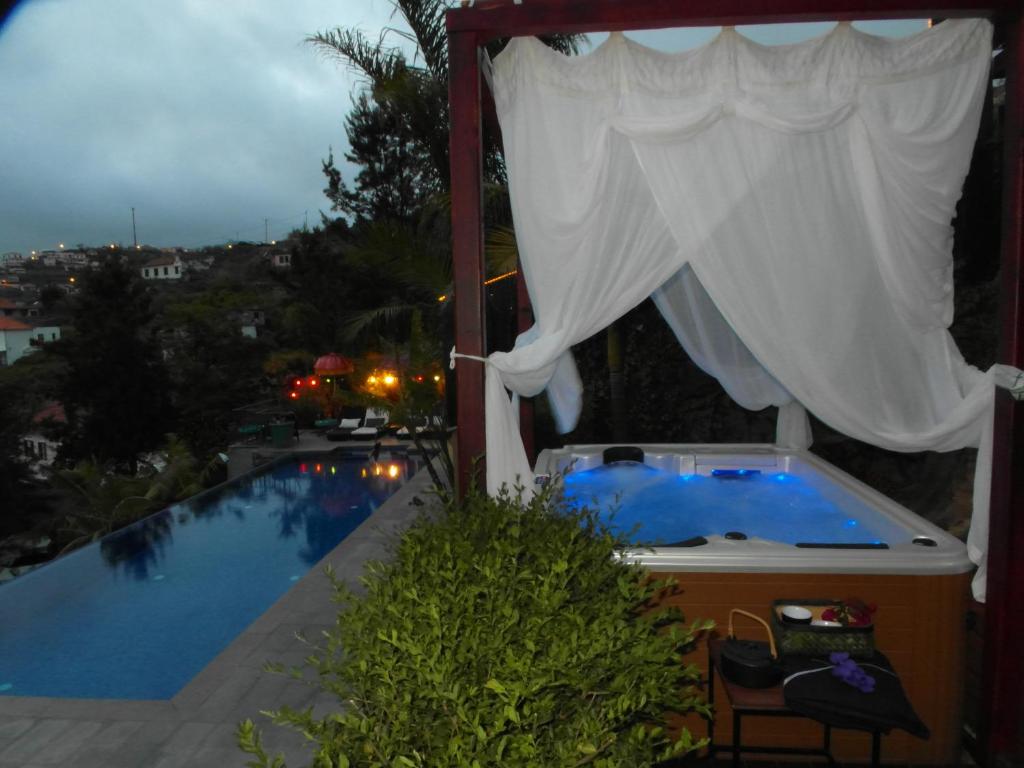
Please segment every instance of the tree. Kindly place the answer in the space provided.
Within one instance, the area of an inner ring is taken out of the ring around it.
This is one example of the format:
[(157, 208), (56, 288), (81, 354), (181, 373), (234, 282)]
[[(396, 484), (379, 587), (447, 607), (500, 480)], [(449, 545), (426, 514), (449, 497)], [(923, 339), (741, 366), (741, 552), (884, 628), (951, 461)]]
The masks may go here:
[[(387, 44), (387, 32), (375, 44), (358, 30), (341, 28), (317, 33), (307, 39), (326, 57), (337, 59), (357, 73), (366, 85), (345, 125), (352, 151), (345, 157), (363, 168), (356, 179), (354, 190), (346, 186), (330, 155), (323, 167), (330, 183), (326, 192), (337, 210), (350, 213), (382, 210), (375, 203), (405, 199), (405, 192), (416, 191), (421, 205), (433, 196), (449, 192), (448, 58), (445, 12), (457, 3), (452, 0), (391, 0), (394, 13), (405, 21), (408, 30), (387, 30), (415, 46), (411, 63), (401, 48)], [(496, 135), (485, 126), (483, 153), (485, 179), (503, 187), (506, 176)], [(577, 35), (542, 37), (547, 45), (564, 53), (576, 53), (583, 36)], [(495, 40), (488, 45), (488, 54), (496, 56), (508, 40)]]
[(169, 378), (150, 330), (150, 297), (145, 286), (131, 268), (118, 259), (108, 259), (99, 269), (84, 276), (80, 292), (73, 303), (72, 314), (75, 333), (57, 343), (56, 351), (67, 360), (68, 369), (60, 384), (59, 398), (65, 407), (68, 423), (62, 455), (72, 459), (90, 458), (125, 468), (132, 474), (136, 473), (139, 455), (158, 446), (174, 423), (169, 398)]
[(332, 203), (332, 209), (351, 216), (356, 221), (396, 220), (409, 222), (415, 218), (425, 196), (436, 193), (440, 186), (436, 171), (423, 152), (412, 139), (395, 103), (387, 102), (378, 105), (364, 92), (357, 96), (352, 112), (345, 119), (346, 131), (351, 148), (345, 155), (345, 159), (361, 167), (352, 187), (347, 186), (334, 163), (333, 151), (323, 163), (323, 170), (328, 179), (328, 186), (324, 191)]
[(262, 361), (268, 347), (263, 340), (242, 337), (235, 313), (258, 305), (256, 298), (247, 292), (220, 286), (189, 300), (168, 305), (165, 317), (170, 333), (166, 354), (172, 369), (170, 375), (174, 402), (178, 416), (177, 433), (198, 458), (205, 458), (225, 448), (235, 427), (233, 410), (268, 395), (262, 370)]

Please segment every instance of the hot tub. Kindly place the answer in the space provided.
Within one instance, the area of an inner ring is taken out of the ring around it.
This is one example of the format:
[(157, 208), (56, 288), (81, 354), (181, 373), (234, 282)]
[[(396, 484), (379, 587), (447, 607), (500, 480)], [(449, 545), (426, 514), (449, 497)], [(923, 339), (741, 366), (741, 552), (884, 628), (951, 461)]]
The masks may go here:
[[(535, 467), (538, 484), (560, 479), (573, 502), (616, 511), (607, 517), (611, 525), (631, 534), (633, 545), (621, 557), (677, 579), (681, 591), (665, 601), (682, 609), (686, 618), (711, 618), (724, 628), (730, 608), (739, 607), (767, 617), (770, 603), (777, 598), (859, 598), (878, 605), (875, 630), (877, 647), (891, 658), (916, 709), (933, 734), (924, 742), (897, 731), (883, 741), (883, 759), (936, 765), (953, 764), (959, 749), (965, 644), (964, 620), (972, 568), (964, 544), (914, 513), (810, 453), (764, 445), (637, 445), (641, 451), (612, 451), (605, 462), (606, 444), (543, 450)], [(782, 746), (811, 746), (821, 734), (814, 727), (780, 729), (754, 719), (744, 740)], [(833, 740), (837, 760), (863, 760), (870, 751), (868, 736), (837, 730)], [(728, 705), (722, 704), (717, 719), (722, 739), (729, 739)], [(643, 461), (613, 461), (626, 456)], [(687, 724), (700, 732), (700, 722)]]

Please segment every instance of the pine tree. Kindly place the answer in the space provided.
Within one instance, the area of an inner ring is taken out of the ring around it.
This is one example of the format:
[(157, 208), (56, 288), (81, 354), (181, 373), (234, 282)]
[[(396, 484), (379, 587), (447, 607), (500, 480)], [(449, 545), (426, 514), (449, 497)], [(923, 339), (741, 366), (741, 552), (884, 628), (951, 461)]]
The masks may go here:
[(68, 432), (62, 451), (64, 457), (74, 459), (92, 458), (103, 463), (112, 463), (134, 475), (140, 454), (157, 447), (174, 423), (169, 396), (169, 379), (157, 345), (147, 327), (152, 317), (147, 289), (135, 272), (121, 261), (110, 259), (83, 280), (81, 290), (73, 304), (73, 324), (76, 332), (60, 347), (60, 354), (67, 358), (69, 368), (59, 388), (68, 420)]

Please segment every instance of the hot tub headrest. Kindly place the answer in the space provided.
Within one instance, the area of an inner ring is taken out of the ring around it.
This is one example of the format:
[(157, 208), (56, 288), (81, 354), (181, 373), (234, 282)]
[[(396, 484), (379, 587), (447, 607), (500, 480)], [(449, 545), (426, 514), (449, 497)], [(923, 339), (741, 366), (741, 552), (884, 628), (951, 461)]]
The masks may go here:
[(640, 463), (644, 463), (644, 451), (638, 447), (632, 446), (615, 446), (604, 449), (603, 454), (603, 463), (606, 464), (622, 461), (631, 461)]

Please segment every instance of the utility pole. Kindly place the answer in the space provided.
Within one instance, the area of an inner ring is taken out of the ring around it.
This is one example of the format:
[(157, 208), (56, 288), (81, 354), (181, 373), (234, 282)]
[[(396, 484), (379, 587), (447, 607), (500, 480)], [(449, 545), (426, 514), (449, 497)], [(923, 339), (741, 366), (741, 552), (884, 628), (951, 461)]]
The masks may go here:
[(133, 245), (137, 250), (138, 245), (136, 229), (135, 212), (135, 208), (131, 207), (132, 222), (133, 234)]
[(308, 208), (304, 213), (304, 223), (303, 230), (304, 232), (308, 232)]
[(264, 219), (265, 225), (265, 236), (264, 243), (267, 244), (270, 242), (269, 233), (269, 228), (268, 219), (266, 218)]

